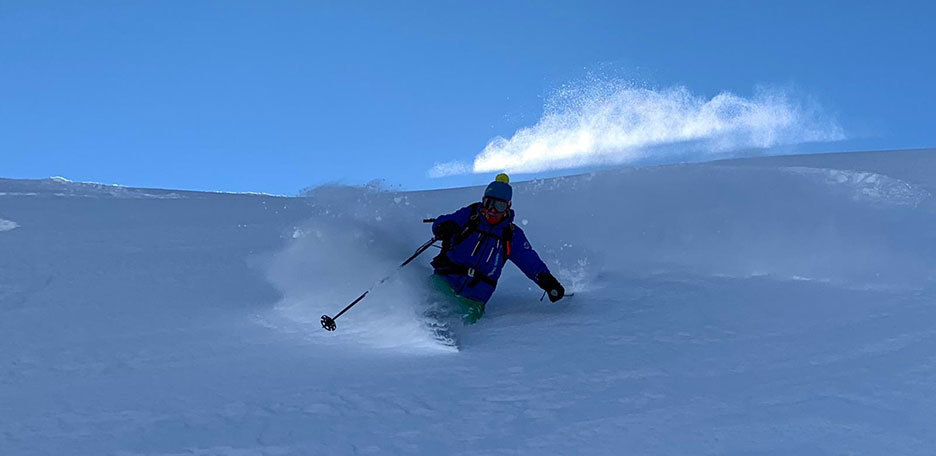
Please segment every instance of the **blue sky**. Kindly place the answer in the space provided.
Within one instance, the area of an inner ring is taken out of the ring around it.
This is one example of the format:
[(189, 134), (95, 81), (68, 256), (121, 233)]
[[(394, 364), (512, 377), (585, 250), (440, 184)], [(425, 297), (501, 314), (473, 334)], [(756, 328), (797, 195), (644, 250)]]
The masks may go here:
[(379, 177), (409, 190), (488, 182), (490, 173), (432, 178), (427, 173), (436, 162), (471, 162), (495, 136), (511, 138), (517, 130), (537, 124), (557, 89), (596, 77), (635, 82), (653, 88), (683, 87), (704, 101), (724, 91), (750, 98), (764, 84), (793, 92), (792, 100), (817, 106), (842, 129), (846, 140), (785, 146), (784, 151), (800, 152), (929, 147), (936, 146), (934, 68), (934, 8), (925, 2), (555, 2), (299, 2), (175, 1), (53, 2), (0, 0), (0, 177), (37, 178), (60, 175), (71, 179), (154, 187), (294, 194), (303, 187), (329, 182), (359, 184)]

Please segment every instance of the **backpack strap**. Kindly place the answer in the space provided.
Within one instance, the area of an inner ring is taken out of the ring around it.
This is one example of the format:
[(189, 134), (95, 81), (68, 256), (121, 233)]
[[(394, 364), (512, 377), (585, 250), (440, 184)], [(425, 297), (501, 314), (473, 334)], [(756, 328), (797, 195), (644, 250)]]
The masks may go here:
[(471, 214), (467, 223), (460, 233), (455, 236), (452, 241), (450, 247), (453, 247), (459, 244), (468, 238), (473, 231), (477, 231), (480, 224), (480, 203), (474, 203), (469, 206), (471, 210)]
[[(470, 204), (471, 212), (468, 222), (459, 234), (454, 237), (449, 247), (452, 248), (457, 245), (466, 240), (475, 230), (485, 236), (489, 234), (482, 232), (478, 229), (481, 220), (480, 209), (481, 203), (477, 203)], [(509, 258), (511, 253), (511, 243), (514, 232), (515, 226), (512, 222), (503, 232), (500, 238), (505, 250), (505, 259)]]
[(512, 222), (504, 231), (501, 238), (505, 251), (505, 259), (509, 258), (511, 254), (511, 247), (515, 226)]

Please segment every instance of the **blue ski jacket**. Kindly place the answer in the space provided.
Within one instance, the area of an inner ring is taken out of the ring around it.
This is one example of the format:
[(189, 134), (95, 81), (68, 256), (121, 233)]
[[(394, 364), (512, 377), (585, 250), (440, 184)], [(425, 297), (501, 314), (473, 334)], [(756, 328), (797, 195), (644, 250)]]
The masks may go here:
[[(548, 268), (531, 246), (522, 230), (513, 224), (514, 211), (510, 210), (508, 216), (498, 224), (492, 225), (479, 213), (480, 205), (476, 203), (460, 209), (453, 213), (437, 217), (433, 225), (433, 232), (443, 223), (454, 221), (464, 230), (472, 225), (477, 226), (463, 234), (454, 236), (450, 239), (441, 239), (448, 248), (433, 260), (434, 272), (446, 280), (457, 295), (484, 303), (490, 300), (507, 259), (512, 260), (526, 276), (535, 282), (537, 275), (544, 272), (549, 273)], [(460, 239), (454, 246), (451, 241)]]

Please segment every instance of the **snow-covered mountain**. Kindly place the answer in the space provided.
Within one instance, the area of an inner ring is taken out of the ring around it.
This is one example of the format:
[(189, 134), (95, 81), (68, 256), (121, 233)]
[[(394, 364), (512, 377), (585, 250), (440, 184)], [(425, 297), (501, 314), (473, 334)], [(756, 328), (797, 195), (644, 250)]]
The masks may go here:
[(421, 219), (452, 211), (480, 198), (481, 188), (402, 193), (375, 188), (322, 187), (301, 198), (139, 189), (55, 180), (0, 180), (0, 454), (165, 454), (479, 454), (931, 454), (936, 446), (932, 425), (936, 420), (936, 150), (909, 151), (763, 158), (616, 170), (514, 184), (517, 220), (550, 268), (575, 296), (551, 305), (518, 270), (509, 266), (481, 323), (457, 329), (460, 351), (436, 342), (422, 314), (428, 300), (429, 251), (340, 319), (336, 333), (322, 331), (318, 317), (338, 311), (431, 236)]

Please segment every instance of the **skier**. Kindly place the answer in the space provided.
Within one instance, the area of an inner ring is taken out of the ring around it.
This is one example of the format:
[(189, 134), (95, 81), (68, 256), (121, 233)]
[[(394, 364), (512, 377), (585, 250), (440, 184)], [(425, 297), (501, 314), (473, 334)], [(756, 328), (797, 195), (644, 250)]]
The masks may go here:
[(513, 261), (527, 277), (548, 293), (550, 301), (555, 302), (564, 296), (565, 290), (532, 248), (523, 231), (513, 224), (514, 212), (511, 208), (512, 189), (507, 174), (500, 174), (486, 188), (481, 202), (464, 207), (453, 213), (437, 217), (432, 226), (432, 233), (443, 242), (441, 253), (430, 262), (434, 269), (434, 281), (447, 291), (454, 293), (458, 298), (464, 323), (475, 323), (483, 314), (486, 302), (490, 300), (507, 259)]

